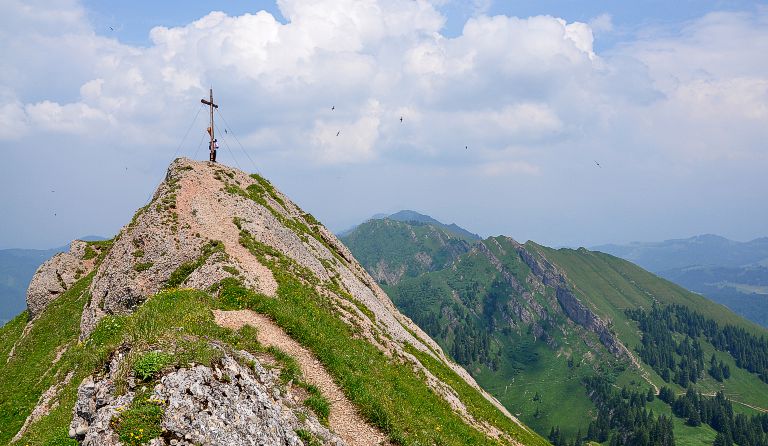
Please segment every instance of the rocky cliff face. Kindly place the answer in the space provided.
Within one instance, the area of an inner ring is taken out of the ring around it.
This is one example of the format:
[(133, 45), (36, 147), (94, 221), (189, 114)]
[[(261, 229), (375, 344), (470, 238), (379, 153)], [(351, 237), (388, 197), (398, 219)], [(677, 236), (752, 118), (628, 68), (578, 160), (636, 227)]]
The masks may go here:
[[(278, 298), (278, 275), (288, 274), (327, 299), (333, 313), (350, 327), (355, 337), (369, 342), (388, 358), (409, 364), (424, 381), (466, 423), (489, 438), (508, 443), (517, 442), (491, 422), (480, 420), (458, 392), (416, 357), (422, 354), (456, 373), (462, 381), (494, 406), (507, 419), (525, 429), (500, 403), (480, 388), (465, 370), (448, 359), (436, 342), (396, 309), (386, 294), (332, 233), (261, 177), (216, 164), (180, 159), (173, 162), (153, 197), (118, 234), (108, 251), (102, 252), (89, 285), (82, 295), (87, 299), (80, 323), (80, 342), (87, 343), (112, 317), (126, 317), (139, 309), (146, 300), (162, 290), (192, 288), (216, 294), (225, 280), (232, 280), (260, 296)], [(289, 391), (274, 386), (258, 359), (247, 357), (247, 353), (227, 350), (214, 366), (183, 365), (163, 371), (155, 387), (146, 390), (165, 405), (162, 424), (164, 436), (153, 439), (152, 445), (221, 444), (310, 444), (295, 435), (301, 429), (323, 444), (378, 444), (381, 434), (375, 427), (370, 438), (346, 433), (343, 439), (333, 432), (344, 428), (332, 421), (327, 429), (303, 415), (301, 405), (292, 404)], [(85, 445), (119, 444), (114, 422), (121, 409), (133, 405), (140, 389), (133, 387), (116, 392), (115, 381), (126, 380), (119, 353), (105, 369), (81, 382), (69, 434)], [(74, 241), (72, 250), (47, 262), (36, 275), (29, 292), (30, 314), (39, 314), (80, 276), (88, 273), (95, 266), (86, 246)], [(122, 343), (122, 356), (132, 357), (138, 354), (135, 335)]]
[(610, 330), (607, 322), (602, 319), (585, 305), (574, 293), (564, 273), (542, 256), (533, 254), (527, 250), (522, 245), (518, 245), (519, 252), (521, 257), (531, 269), (532, 273), (545, 285), (555, 288), (556, 297), (566, 315), (572, 320), (597, 335), (603, 345), (616, 357), (631, 357), (631, 353)]
[(76, 239), (70, 245), (70, 250), (65, 253), (60, 253), (43, 263), (38, 269), (33, 277), (27, 292), (26, 300), (30, 318), (36, 317), (49, 303), (72, 285), (77, 279), (90, 272), (94, 265), (95, 252), (91, 250), (86, 253), (87, 246), (85, 242)]

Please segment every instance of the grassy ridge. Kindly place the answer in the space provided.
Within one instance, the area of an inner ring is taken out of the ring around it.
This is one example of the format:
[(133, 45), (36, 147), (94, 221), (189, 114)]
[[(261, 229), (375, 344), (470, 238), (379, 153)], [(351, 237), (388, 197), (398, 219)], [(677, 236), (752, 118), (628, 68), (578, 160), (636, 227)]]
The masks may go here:
[[(403, 268), (404, 277), (414, 277), (425, 272), (441, 269), (451, 262), (456, 256), (469, 250), (471, 240), (461, 239), (442, 228), (424, 224), (408, 223), (393, 220), (384, 219), (369, 221), (345, 237), (344, 242), (354, 253), (356, 259), (370, 272), (377, 267), (379, 259), (386, 259), (386, 263), (390, 271), (397, 271)], [(419, 261), (416, 257), (418, 253), (428, 254), (430, 262)]]
[[(409, 363), (387, 356), (366, 341), (355, 337), (354, 329), (339, 320), (329, 303), (311, 287), (284, 269), (274, 268), (275, 275), (279, 282), (278, 299), (252, 293), (231, 280), (220, 285), (221, 298), (217, 300), (205, 292), (190, 290), (168, 290), (150, 298), (131, 315), (105, 317), (85, 342), (77, 344), (80, 316), (88, 296), (85, 292), (92, 276), (86, 277), (57, 299), (45, 310), (29, 333), (18, 343), (16, 356), (6, 365), (0, 366), (0, 441), (6, 443), (17, 432), (43, 392), (69, 372), (73, 373), (72, 379), (57, 395), (58, 405), (31, 427), (20, 443), (40, 445), (68, 444), (67, 431), (79, 383), (106, 363), (111, 352), (124, 342), (133, 347), (128, 361), (142, 359), (141, 352), (158, 348), (171, 352), (177, 367), (189, 362), (210, 363), (217, 358), (204, 348), (208, 340), (216, 340), (238, 348), (254, 349), (253, 333), (232, 331), (218, 327), (213, 320), (211, 309), (249, 307), (269, 315), (293, 337), (314, 352), (366, 418), (385, 431), (394, 443), (406, 445), (432, 444), (451, 445), (498, 443), (463, 422), (444, 400), (433, 392)], [(445, 366), (422, 358), (431, 370), (452, 385), (476, 419), (491, 422), (517, 440), (530, 445), (545, 445), (546, 441), (509, 420)], [(0, 330), (0, 348), (5, 351), (18, 340), (25, 321), (20, 317)], [(70, 347), (55, 365), (51, 366), (57, 350), (62, 344)], [(314, 405), (322, 412), (322, 400)], [(193, 343), (190, 339), (206, 339)]]
[[(570, 439), (581, 428), (583, 434), (595, 411), (581, 382), (583, 377), (595, 374), (611, 376), (617, 386), (625, 386), (639, 392), (647, 392), (649, 385), (645, 377), (658, 387), (666, 384), (648, 365), (641, 364), (642, 371), (609, 355), (590, 331), (586, 332), (564, 315), (560, 304), (553, 300), (554, 289), (532, 287), (529, 280), (531, 271), (516, 251), (516, 246), (507, 237), (491, 237), (480, 242), (494, 255), (523, 289), (504, 286), (498, 272), (476, 245), (473, 250), (457, 256), (441, 270), (409, 270), (399, 284), (384, 287), (397, 306), (431, 335), (441, 346), (470, 371), (478, 382), (530, 426), (545, 435), (554, 424)], [(603, 253), (568, 249), (555, 250), (529, 242), (523, 246), (529, 253), (543, 257), (565, 273), (574, 292), (583, 303), (609, 324), (610, 328), (628, 348), (634, 351), (642, 339), (637, 324), (625, 315), (625, 308), (649, 308), (655, 303), (684, 305), (720, 323), (740, 326), (760, 336), (768, 333), (765, 329), (743, 319), (721, 306), (658, 277), (630, 263)], [(422, 238), (407, 237), (408, 224), (403, 227), (368, 221), (343, 238), (356, 257), (361, 253), (369, 265), (412, 262), (416, 252), (430, 252), (417, 246), (429, 246)], [(730, 366), (732, 377), (720, 384), (705, 373), (695, 387), (706, 394), (721, 390), (733, 399), (735, 410), (746, 413), (753, 411), (737, 401), (768, 408), (768, 387), (753, 374), (737, 367), (728, 353), (715, 352), (716, 356)], [(708, 426), (694, 428), (675, 418), (677, 442), (683, 445), (711, 444), (715, 434)], [(463, 350), (454, 348), (457, 343), (470, 345), (480, 339), (489, 356), (460, 356)], [(530, 298), (546, 310), (546, 316), (538, 319), (520, 312), (520, 305), (531, 311)], [(702, 342), (706, 359), (714, 351), (710, 343)], [(656, 412), (671, 415), (669, 407), (660, 402)], [(685, 392), (678, 385), (671, 385), (677, 393)], [(546, 336), (534, 335), (534, 326)]]
[[(638, 326), (624, 314), (624, 309), (641, 307), (648, 309), (656, 302), (663, 305), (676, 304), (684, 305), (722, 325), (729, 324), (741, 327), (759, 336), (768, 334), (767, 330), (739, 316), (722, 306), (654, 275), (631, 263), (607, 254), (579, 249), (551, 249), (529, 242), (528, 245), (562, 268), (582, 301), (591, 303), (593, 308), (600, 316), (613, 322), (612, 328), (625, 345), (633, 351), (641, 342)], [(737, 367), (732, 357), (726, 353), (716, 352), (716, 357), (730, 366), (732, 377), (721, 384), (706, 374), (695, 386), (706, 394), (722, 390), (733, 400), (768, 409), (768, 386), (755, 375)], [(664, 383), (660, 376), (644, 363), (643, 368), (649, 378), (658, 386), (666, 385), (673, 388), (679, 394), (685, 390), (675, 384)], [(715, 350), (710, 343), (700, 338), (707, 359)], [(740, 404), (734, 404), (734, 410), (750, 413), (752, 409)]]
[[(230, 280), (224, 283), (221, 292), (224, 301), (236, 308), (250, 308), (268, 315), (290, 335), (313, 352), (335, 378), (352, 402), (359, 407), (364, 417), (387, 433), (394, 443), (407, 445), (428, 444), (454, 445), (467, 444), (498, 444), (464, 422), (447, 403), (424, 384), (423, 377), (415, 373), (409, 363), (388, 357), (370, 343), (356, 337), (353, 329), (339, 319), (331, 303), (317, 292), (312, 284), (316, 279), (288, 258), (253, 239), (246, 231), (241, 231), (241, 241), (254, 255), (271, 268), (278, 283), (278, 299), (271, 298), (252, 293)], [(504, 416), (475, 390), (458, 378), (454, 372), (442, 369), (437, 362), (426, 362), (431, 372), (444, 378), (461, 397), (474, 417), (491, 423), (520, 442), (531, 445), (548, 444), (543, 438), (519, 426)], [(298, 272), (300, 279), (292, 271)]]
[(622, 311), (626, 308), (641, 307), (649, 308), (656, 298), (663, 304), (679, 304), (694, 308), (697, 312), (722, 324), (729, 324), (741, 327), (759, 336), (768, 333), (766, 329), (737, 315), (725, 307), (695, 293), (690, 292), (627, 261), (607, 254), (581, 249), (552, 249), (530, 242), (525, 245), (536, 250), (565, 270), (570, 280), (581, 290), (587, 292), (592, 286), (596, 292), (590, 295), (590, 299), (597, 299), (596, 304), (605, 303), (601, 308), (609, 308)]

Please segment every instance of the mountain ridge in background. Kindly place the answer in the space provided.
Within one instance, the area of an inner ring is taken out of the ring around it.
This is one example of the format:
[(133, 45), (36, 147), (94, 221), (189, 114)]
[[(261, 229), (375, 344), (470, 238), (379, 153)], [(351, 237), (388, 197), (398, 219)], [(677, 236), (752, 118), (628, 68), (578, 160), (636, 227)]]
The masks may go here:
[[(768, 331), (740, 317), (720, 305), (654, 275), (629, 262), (610, 255), (585, 249), (551, 249), (530, 241), (522, 244), (505, 235), (472, 241), (457, 237), (438, 224), (383, 219), (369, 220), (342, 237), (342, 241), (389, 294), (395, 304), (440, 343), (444, 350), (472, 373), (476, 380), (523, 420), (557, 445), (587, 440), (613, 443), (615, 435), (621, 445), (648, 429), (674, 433), (676, 445), (710, 444), (718, 434), (708, 423), (689, 424), (671, 395), (684, 395), (689, 388), (711, 395), (722, 389), (738, 412), (768, 408), (768, 374), (748, 372), (715, 338), (706, 338), (696, 324), (702, 319), (721, 329), (737, 326), (751, 342), (758, 342)], [(630, 409), (622, 405), (642, 394), (644, 410), (653, 410), (658, 417), (655, 427), (636, 426), (636, 421), (615, 418)], [(665, 324), (663, 328), (643, 323), (651, 318)], [(653, 396), (662, 392), (668, 404)], [(673, 325), (672, 321), (682, 321), (690, 327)], [(654, 359), (661, 355), (667, 358), (663, 364)], [(762, 345), (762, 354), (768, 355), (768, 345)]]
[[(454, 223), (448, 224), (443, 223), (427, 215), (410, 210), (401, 210), (392, 214), (380, 213), (376, 214), (366, 221), (387, 219), (404, 222), (413, 222), (429, 224), (441, 227), (458, 236), (470, 240), (480, 240), (480, 236), (465, 229)], [(356, 225), (348, 229), (340, 232), (336, 235), (342, 237), (354, 231), (359, 225)]]

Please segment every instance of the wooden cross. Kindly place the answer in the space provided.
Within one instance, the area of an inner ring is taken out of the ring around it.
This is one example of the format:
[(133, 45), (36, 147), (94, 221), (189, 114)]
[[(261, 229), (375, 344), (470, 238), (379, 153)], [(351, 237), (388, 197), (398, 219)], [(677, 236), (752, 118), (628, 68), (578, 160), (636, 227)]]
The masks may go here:
[(214, 116), (214, 108), (218, 109), (218, 105), (214, 103), (212, 89), (212, 87), (209, 91), (209, 100), (201, 99), (202, 103), (209, 106), (210, 110), (210, 127), (208, 128), (208, 132), (210, 136), (210, 141), (209, 146), (210, 152), (210, 156), (209, 161), (216, 163), (216, 158), (217, 140), (215, 139)]

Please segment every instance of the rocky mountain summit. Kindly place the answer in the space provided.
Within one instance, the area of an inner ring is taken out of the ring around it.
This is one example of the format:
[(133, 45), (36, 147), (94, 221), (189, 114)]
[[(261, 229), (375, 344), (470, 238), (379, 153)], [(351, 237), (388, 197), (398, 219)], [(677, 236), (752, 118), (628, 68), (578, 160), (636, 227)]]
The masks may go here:
[(544, 440), (520, 423), (497, 400), (481, 389), (464, 369), (452, 362), (426, 333), (398, 311), (387, 295), (334, 235), (264, 179), (218, 164), (176, 159), (148, 205), (142, 208), (112, 241), (73, 242), (68, 253), (59, 254), (39, 267), (27, 294), (28, 311), (0, 329), (0, 408), (14, 415), (0, 422), (0, 440), (45, 444), (124, 445), (168, 445), (467, 444), (545, 444)]

